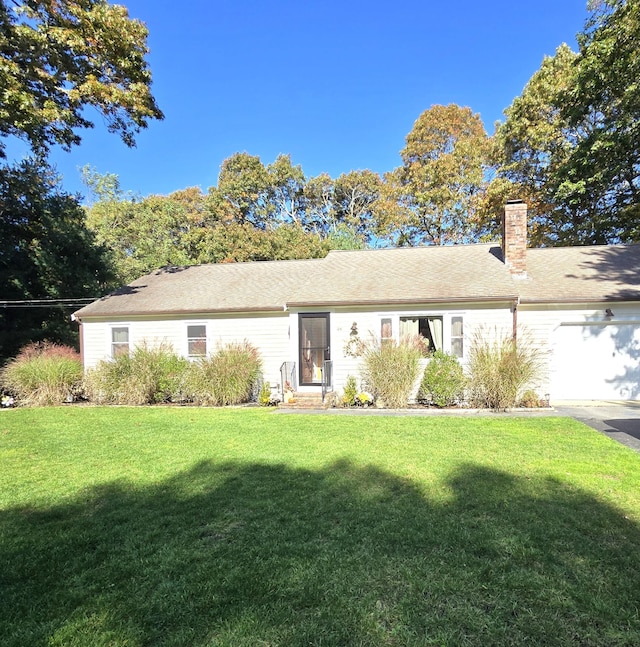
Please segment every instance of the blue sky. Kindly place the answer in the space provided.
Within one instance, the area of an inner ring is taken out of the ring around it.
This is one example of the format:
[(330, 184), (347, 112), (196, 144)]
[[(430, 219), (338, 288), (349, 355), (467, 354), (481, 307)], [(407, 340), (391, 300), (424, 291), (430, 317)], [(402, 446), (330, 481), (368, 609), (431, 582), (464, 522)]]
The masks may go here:
[(69, 153), (56, 150), (52, 157), (69, 192), (84, 191), (77, 168), (88, 163), (100, 172), (118, 173), (123, 188), (142, 195), (167, 193), (193, 185), (204, 189), (216, 184), (221, 162), (235, 152), (245, 151), (270, 164), (279, 153), (288, 153), (309, 177), (327, 171), (333, 178), (346, 171), (368, 168), (381, 173), (400, 165), (399, 151), (419, 114), (434, 104), (458, 103), (479, 112), (490, 135), (502, 112), (521, 91), (546, 54), (550, 56), (563, 41), (576, 49), (575, 34), (582, 30), (587, 15), (586, 0), (444, 0), (366, 0), (195, 0), (176, 6), (175, 0), (123, 0), (131, 15), (147, 23), (154, 94), (166, 118), (154, 123), (138, 137), (137, 149), (128, 149), (116, 136), (108, 134), (98, 115), (95, 129), (84, 132), (82, 145)]

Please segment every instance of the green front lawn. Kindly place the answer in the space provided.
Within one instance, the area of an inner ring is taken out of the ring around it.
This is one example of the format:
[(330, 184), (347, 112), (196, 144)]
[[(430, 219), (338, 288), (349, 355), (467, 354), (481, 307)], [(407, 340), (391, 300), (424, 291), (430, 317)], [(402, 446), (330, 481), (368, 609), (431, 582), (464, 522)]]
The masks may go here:
[(70, 408), (0, 411), (0, 643), (3, 647), (274, 646), (562, 645), (601, 646), (640, 645), (640, 456), (582, 425), (564, 418), (414, 418), (281, 415), (267, 410), (172, 408)]

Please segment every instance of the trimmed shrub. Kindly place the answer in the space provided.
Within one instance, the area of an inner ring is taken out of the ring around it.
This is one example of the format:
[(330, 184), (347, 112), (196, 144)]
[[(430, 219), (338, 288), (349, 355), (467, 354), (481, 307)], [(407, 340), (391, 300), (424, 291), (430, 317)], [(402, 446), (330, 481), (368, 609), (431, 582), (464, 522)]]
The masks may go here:
[(419, 339), (408, 337), (397, 343), (392, 340), (387, 340), (382, 344), (372, 342), (368, 344), (363, 354), (361, 369), (362, 380), (377, 401), (382, 401), (386, 407), (395, 408), (401, 408), (406, 407), (420, 373), (420, 360), (423, 356), (424, 346)]
[(185, 391), (187, 397), (195, 403), (216, 406), (234, 405), (249, 401), (255, 382), (260, 378), (262, 363), (258, 350), (246, 340), (219, 347), (211, 357), (203, 358), (191, 366), (186, 378)]
[(532, 345), (526, 334), (519, 334), (517, 342), (510, 335), (494, 336), (492, 340), (480, 330), (472, 340), (469, 358), (469, 401), (472, 406), (497, 410), (513, 407), (519, 402), (521, 394), (533, 384), (539, 377), (541, 369), (541, 355), (539, 350)]
[(464, 396), (466, 381), (463, 369), (457, 357), (441, 351), (436, 351), (427, 364), (422, 380), (419, 397), (434, 405), (441, 407), (451, 406), (458, 403)]
[(79, 355), (72, 347), (46, 342), (26, 345), (14, 359), (9, 361), (0, 372), (0, 386), (14, 397), (19, 405), (40, 406), (55, 405), (71, 401), (77, 397), (81, 391), (83, 369)]
[(259, 405), (264, 407), (272, 405), (271, 387), (270, 382), (263, 382), (260, 388), (258, 397), (258, 401)]
[(85, 375), (85, 390), (89, 398), (96, 403), (107, 404), (138, 405), (182, 401), (184, 397), (182, 392), (186, 374), (190, 367), (189, 361), (177, 355), (169, 344), (161, 344), (155, 347), (142, 345), (135, 348), (130, 355), (122, 355), (110, 361), (102, 361)]
[(347, 376), (347, 377), (343, 391), (342, 400), (342, 405), (346, 407), (350, 407), (354, 405), (356, 397), (358, 393), (357, 381), (355, 377), (351, 375)]

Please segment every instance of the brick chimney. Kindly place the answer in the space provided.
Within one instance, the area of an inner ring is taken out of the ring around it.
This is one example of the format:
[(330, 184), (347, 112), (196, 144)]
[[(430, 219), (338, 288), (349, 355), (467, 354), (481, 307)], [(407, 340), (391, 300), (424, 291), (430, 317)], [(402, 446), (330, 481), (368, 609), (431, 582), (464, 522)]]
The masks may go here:
[(513, 276), (521, 278), (526, 277), (526, 256), (527, 234), (527, 206), (525, 202), (521, 200), (512, 200), (507, 202), (505, 206), (502, 230), (502, 249), (504, 261)]

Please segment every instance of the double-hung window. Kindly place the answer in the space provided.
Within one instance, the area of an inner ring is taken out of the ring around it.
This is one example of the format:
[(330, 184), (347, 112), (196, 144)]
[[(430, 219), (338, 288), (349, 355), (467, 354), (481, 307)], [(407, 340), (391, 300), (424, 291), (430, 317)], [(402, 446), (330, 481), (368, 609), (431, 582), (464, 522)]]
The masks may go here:
[(463, 338), (463, 316), (451, 316), (451, 353), (458, 358), (462, 358), (464, 349)]
[(398, 341), (407, 340), (418, 337), (422, 337), (427, 347), (429, 356), (437, 351), (443, 351), (460, 358), (464, 358), (464, 336), (463, 315), (445, 313), (436, 315), (426, 314), (405, 315), (401, 316), (395, 315), (380, 316), (380, 339), (382, 344), (387, 343), (392, 340)]
[(428, 352), (431, 353), (443, 350), (443, 316), (416, 316), (414, 317), (400, 317), (400, 338), (409, 338), (421, 335), (428, 344)]
[(188, 356), (191, 357), (205, 357), (207, 353), (206, 325), (202, 324), (198, 324), (196, 325), (189, 325), (187, 328)]
[(388, 317), (384, 317), (380, 319), (380, 334), (381, 344), (384, 345), (394, 341), (393, 332), (392, 318)]
[(129, 328), (125, 326), (111, 327), (111, 357), (115, 359), (120, 356), (129, 354)]

